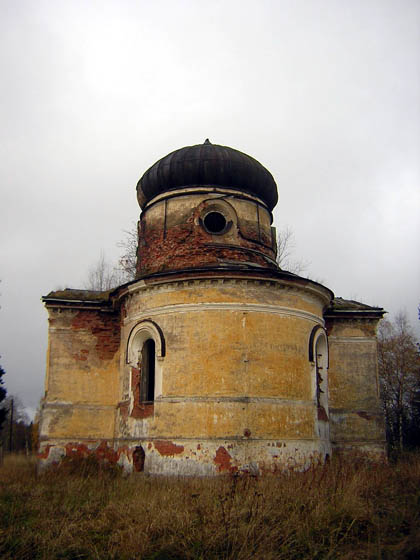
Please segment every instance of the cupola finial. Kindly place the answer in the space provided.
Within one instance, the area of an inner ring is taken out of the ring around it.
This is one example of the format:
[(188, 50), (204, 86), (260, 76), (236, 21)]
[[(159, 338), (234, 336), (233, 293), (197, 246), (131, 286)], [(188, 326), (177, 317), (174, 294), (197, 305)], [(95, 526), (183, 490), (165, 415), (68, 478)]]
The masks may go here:
[(207, 138), (204, 143), (204, 145), (208, 145), (211, 144), (211, 143), (208, 138)]

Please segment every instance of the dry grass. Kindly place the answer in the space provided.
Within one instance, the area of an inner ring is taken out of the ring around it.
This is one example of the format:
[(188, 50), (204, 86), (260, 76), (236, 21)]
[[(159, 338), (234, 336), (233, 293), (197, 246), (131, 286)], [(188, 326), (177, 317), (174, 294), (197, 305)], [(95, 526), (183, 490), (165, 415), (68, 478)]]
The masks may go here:
[(73, 468), (69, 464), (65, 469), (36, 477), (34, 461), (9, 456), (0, 470), (0, 558), (12, 559), (96, 558), (101, 559), (246, 559), (251, 558), (274, 559), (420, 559), (420, 455), (413, 455), (394, 465), (372, 465), (355, 458), (351, 461), (335, 461), (304, 473), (262, 478), (232, 477), (214, 479), (149, 477), (141, 474), (124, 479), (113, 471), (99, 472), (91, 466)]

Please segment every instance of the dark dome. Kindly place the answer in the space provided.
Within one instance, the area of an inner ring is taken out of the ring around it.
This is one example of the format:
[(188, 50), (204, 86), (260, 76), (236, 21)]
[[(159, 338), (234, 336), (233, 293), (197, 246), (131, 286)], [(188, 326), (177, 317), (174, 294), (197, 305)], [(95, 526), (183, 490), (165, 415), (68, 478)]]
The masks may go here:
[(214, 186), (231, 188), (257, 196), (265, 202), (271, 211), (278, 201), (277, 187), (273, 177), (269, 171), (255, 159), (233, 148), (211, 144), (207, 139), (204, 144), (186, 147), (176, 150), (162, 158), (146, 171), (137, 184), (139, 199), (145, 203), (160, 194), (173, 189), (198, 186)]

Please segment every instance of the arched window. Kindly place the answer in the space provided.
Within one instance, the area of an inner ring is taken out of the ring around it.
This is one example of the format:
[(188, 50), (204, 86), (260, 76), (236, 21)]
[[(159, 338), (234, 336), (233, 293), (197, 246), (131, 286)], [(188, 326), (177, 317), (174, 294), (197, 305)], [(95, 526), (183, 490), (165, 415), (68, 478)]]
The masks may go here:
[(132, 330), (128, 338), (127, 349), (127, 363), (132, 366), (132, 369), (138, 373), (136, 387), (132, 386), (133, 395), (135, 396), (135, 401), (141, 403), (151, 403), (162, 394), (162, 361), (165, 354), (165, 342), (162, 331), (158, 325), (150, 320), (145, 320), (137, 324)]

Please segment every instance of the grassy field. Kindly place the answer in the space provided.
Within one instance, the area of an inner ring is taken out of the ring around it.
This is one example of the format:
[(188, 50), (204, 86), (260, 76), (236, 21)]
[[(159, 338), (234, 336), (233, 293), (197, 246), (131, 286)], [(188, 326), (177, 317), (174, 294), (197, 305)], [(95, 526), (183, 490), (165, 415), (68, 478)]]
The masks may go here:
[(91, 464), (84, 467), (69, 465), (61, 470), (36, 477), (34, 461), (21, 457), (7, 457), (0, 471), (0, 559), (74, 559), (88, 558), (111, 559), (264, 559), (366, 559), (420, 559), (420, 455), (411, 455), (393, 465), (370, 465), (360, 460), (335, 461), (304, 473), (261, 478), (245, 477), (229, 477), (214, 479), (151, 477), (140, 473), (124, 479), (116, 471), (98, 472)]

